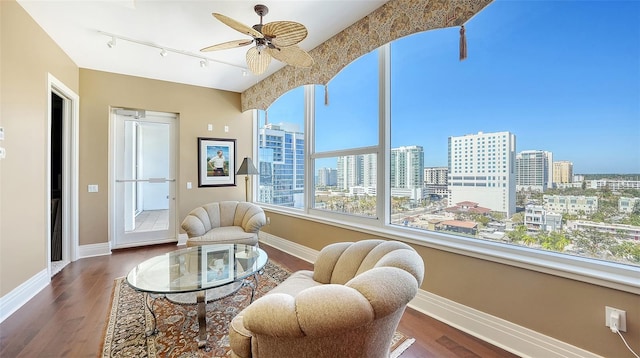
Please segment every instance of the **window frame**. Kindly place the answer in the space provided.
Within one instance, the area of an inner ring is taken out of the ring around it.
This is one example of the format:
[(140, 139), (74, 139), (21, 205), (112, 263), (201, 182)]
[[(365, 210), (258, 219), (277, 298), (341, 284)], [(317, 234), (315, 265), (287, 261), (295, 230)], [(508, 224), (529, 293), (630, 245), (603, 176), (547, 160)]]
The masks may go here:
[[(640, 267), (526, 247), (480, 239), (472, 239), (445, 233), (422, 230), (390, 224), (391, 203), (390, 192), (390, 140), (391, 117), (390, 113), (391, 85), (391, 44), (386, 44), (373, 51), (379, 51), (379, 142), (377, 146), (339, 150), (317, 153), (314, 149), (315, 134), (314, 130), (315, 85), (305, 85), (305, 118), (304, 127), (305, 133), (304, 192), (305, 204), (303, 210), (262, 203), (258, 203), (266, 210), (292, 217), (306, 220), (435, 249), (556, 276), (632, 293), (640, 295)], [(377, 174), (382, 180), (377, 180), (377, 218), (362, 217), (313, 208), (315, 189), (315, 173), (314, 160), (322, 158), (367, 153), (376, 153), (378, 159)], [(254, 128), (258, 129), (257, 111), (254, 111)], [(254, 150), (257, 155), (257, 129), (254, 136)]]

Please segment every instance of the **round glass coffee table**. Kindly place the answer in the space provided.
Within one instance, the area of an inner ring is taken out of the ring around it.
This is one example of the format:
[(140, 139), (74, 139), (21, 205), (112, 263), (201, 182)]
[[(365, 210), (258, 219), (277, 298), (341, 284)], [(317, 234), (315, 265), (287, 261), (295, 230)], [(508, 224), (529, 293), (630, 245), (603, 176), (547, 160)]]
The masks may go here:
[(251, 287), (251, 302), (253, 299), (257, 282), (257, 274), (266, 265), (268, 258), (266, 252), (256, 246), (237, 244), (218, 244), (197, 246), (174, 251), (151, 258), (139, 264), (128, 273), (126, 281), (133, 289), (145, 293), (145, 300), (147, 308), (152, 315), (154, 320), (153, 330), (146, 332), (148, 336), (157, 333), (156, 317), (153, 308), (156, 298), (163, 297), (175, 303), (197, 305), (199, 329), (198, 346), (202, 348), (206, 345), (207, 336), (206, 329), (206, 302), (229, 296), (245, 286)]

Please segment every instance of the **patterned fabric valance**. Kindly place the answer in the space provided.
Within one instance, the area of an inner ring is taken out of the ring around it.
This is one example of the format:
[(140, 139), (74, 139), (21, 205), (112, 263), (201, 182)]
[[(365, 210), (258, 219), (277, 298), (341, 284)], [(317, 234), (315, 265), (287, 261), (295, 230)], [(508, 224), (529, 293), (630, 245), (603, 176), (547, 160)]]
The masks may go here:
[(312, 68), (307, 69), (286, 66), (248, 89), (241, 94), (242, 111), (253, 109), (266, 110), (275, 100), (288, 91), (301, 85), (312, 84), (326, 85), (340, 70), (359, 57), (393, 40), (412, 34), (429, 30), (461, 25), (494, 0), (391, 0), (379, 8), (309, 52), (315, 62)]

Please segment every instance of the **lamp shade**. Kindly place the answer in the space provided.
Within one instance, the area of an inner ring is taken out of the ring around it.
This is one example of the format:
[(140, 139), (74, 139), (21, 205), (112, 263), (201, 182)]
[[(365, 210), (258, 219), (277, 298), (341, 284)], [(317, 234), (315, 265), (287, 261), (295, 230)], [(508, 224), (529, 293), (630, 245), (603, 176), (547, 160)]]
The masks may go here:
[(236, 175), (255, 175), (259, 174), (258, 170), (255, 167), (251, 159), (247, 157), (245, 157), (239, 168), (236, 173)]

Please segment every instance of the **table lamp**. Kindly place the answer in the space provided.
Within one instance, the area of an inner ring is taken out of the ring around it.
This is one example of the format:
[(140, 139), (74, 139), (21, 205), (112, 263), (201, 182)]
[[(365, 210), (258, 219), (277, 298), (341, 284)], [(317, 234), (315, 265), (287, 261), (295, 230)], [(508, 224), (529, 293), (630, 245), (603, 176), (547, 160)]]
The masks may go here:
[(259, 174), (258, 170), (255, 167), (251, 159), (247, 157), (245, 157), (238, 170), (235, 175), (245, 175), (245, 191), (246, 201), (249, 202), (248, 191), (248, 184), (250, 175), (255, 175)]

